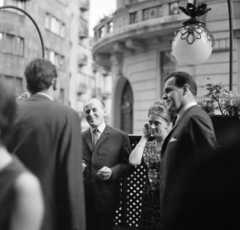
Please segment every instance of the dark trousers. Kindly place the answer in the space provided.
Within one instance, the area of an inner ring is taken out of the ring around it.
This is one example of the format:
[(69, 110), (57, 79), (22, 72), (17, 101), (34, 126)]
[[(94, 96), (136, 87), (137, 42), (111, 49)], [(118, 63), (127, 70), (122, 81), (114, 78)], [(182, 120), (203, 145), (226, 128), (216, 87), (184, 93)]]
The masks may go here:
[(115, 211), (104, 213), (98, 213), (95, 208), (93, 204), (93, 202), (86, 202), (86, 230), (113, 230), (114, 220), (115, 215)]

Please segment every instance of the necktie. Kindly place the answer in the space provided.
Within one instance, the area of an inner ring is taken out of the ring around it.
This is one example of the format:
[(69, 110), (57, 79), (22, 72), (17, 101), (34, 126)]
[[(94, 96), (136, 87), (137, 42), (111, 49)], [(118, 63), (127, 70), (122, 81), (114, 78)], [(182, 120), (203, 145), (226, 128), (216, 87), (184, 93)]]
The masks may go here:
[(94, 148), (98, 140), (98, 133), (97, 135), (98, 130), (99, 129), (95, 128), (92, 133), (92, 140), (93, 148)]
[(175, 116), (172, 123), (172, 126), (174, 126), (176, 122), (178, 117), (176, 116)]

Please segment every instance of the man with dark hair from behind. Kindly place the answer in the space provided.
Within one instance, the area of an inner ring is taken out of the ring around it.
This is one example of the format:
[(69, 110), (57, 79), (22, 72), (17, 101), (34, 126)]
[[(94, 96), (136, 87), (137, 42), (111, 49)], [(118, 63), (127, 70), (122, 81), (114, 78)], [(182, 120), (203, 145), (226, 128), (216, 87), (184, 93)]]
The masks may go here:
[(25, 75), (28, 89), (31, 95), (29, 98), (19, 101), (18, 106), (17, 116), (12, 137), (9, 146), (9, 150), (15, 153), (24, 164), (28, 168), (38, 177), (42, 185), (46, 210), (42, 230), (80, 230), (85, 229), (85, 215), (82, 174), (81, 169), (82, 160), (81, 141), (80, 120), (78, 114), (72, 109), (53, 100), (58, 89), (57, 84), (57, 72), (55, 66), (48, 60), (38, 58), (30, 62), (25, 69)]

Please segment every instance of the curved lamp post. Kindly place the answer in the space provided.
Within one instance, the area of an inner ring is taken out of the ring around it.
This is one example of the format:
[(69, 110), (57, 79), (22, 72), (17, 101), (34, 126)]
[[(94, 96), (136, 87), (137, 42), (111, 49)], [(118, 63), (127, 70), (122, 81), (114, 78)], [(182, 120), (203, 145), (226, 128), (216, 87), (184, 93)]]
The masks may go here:
[[(211, 9), (206, 9), (207, 5), (206, 4), (202, 4), (196, 8), (196, 0), (193, 0), (194, 4), (188, 2), (186, 9), (182, 7), (179, 7), (184, 13), (191, 17), (190, 19), (185, 22), (183, 22), (183, 26), (174, 33), (171, 44), (172, 44), (172, 53), (179, 62), (184, 64), (191, 65), (195, 65), (204, 63), (208, 59), (211, 54), (214, 43), (214, 38), (207, 29), (204, 22), (199, 22), (196, 18), (206, 13)], [(228, 5), (229, 21), (229, 37), (230, 41), (229, 46), (229, 90), (232, 91), (232, 86), (233, 64), (233, 39), (232, 16), (232, 4), (231, 0), (227, 0)]]
[(229, 33), (230, 42), (229, 46), (230, 44), (229, 61), (229, 90), (232, 91), (232, 83), (233, 67), (233, 35), (232, 18), (232, 4), (231, 0), (227, 0), (228, 4), (229, 20)]
[(42, 51), (42, 55), (43, 59), (45, 56), (45, 52), (44, 43), (41, 32), (40, 31), (40, 30), (35, 21), (28, 13), (20, 8), (13, 6), (8, 5), (0, 7), (0, 10), (4, 9), (9, 8), (15, 9), (20, 11), (29, 17), (35, 26), (39, 35), (41, 43)]

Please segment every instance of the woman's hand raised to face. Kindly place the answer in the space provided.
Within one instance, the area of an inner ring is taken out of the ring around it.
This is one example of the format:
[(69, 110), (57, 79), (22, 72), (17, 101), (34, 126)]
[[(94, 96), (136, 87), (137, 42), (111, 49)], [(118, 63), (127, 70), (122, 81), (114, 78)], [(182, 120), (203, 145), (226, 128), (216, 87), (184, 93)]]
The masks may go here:
[(148, 139), (151, 135), (150, 127), (149, 124), (145, 124), (143, 128), (143, 136)]

